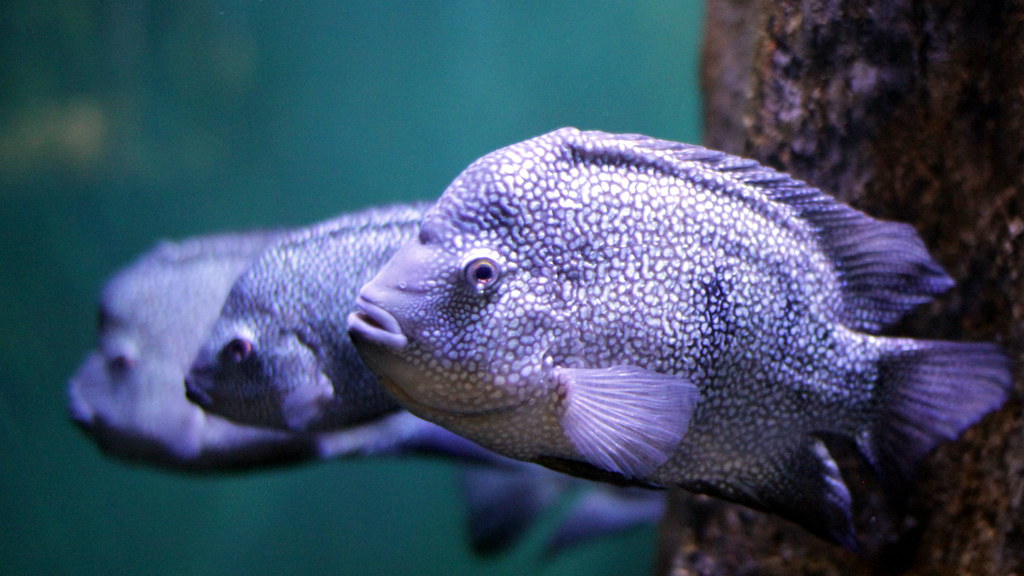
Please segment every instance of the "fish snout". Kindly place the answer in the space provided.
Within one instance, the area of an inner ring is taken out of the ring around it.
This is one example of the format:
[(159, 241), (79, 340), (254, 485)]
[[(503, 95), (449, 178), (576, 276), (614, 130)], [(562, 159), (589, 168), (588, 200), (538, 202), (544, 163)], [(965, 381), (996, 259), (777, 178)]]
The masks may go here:
[(209, 392), (204, 387), (202, 383), (204, 379), (196, 377), (195, 373), (191, 373), (184, 379), (185, 395), (189, 401), (205, 410), (211, 408), (213, 404), (213, 399)]
[(367, 295), (365, 288), (357, 298), (356, 303), (358, 310), (350, 314), (348, 318), (348, 331), (353, 340), (357, 342), (365, 342), (393, 350), (402, 350), (409, 342), (395, 316), (374, 301), (372, 295)]
[(95, 416), (95, 412), (83, 398), (77, 386), (73, 385), (69, 388), (68, 401), (68, 414), (70, 419), (81, 429), (87, 432), (94, 427), (96, 421)]
[(81, 429), (88, 432), (96, 425), (98, 417), (97, 403), (102, 404), (103, 398), (109, 396), (113, 383), (105, 364), (105, 359), (101, 353), (94, 351), (88, 356), (86, 360), (74, 375), (70, 378), (67, 389), (67, 408), (69, 418)]

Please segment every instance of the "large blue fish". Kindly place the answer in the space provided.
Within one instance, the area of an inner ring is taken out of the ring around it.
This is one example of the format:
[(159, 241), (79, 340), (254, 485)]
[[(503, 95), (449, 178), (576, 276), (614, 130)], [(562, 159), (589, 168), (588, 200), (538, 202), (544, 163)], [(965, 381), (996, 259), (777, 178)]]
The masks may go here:
[(910, 226), (878, 221), (789, 176), (748, 160), (693, 146), (636, 135), (620, 135), (566, 128), (487, 154), (463, 171), (424, 218), (418, 236), (404, 245), (360, 294), (360, 311), (350, 316), (350, 331), (362, 355), (390, 392), (412, 412), (504, 454), (584, 475), (709, 493), (788, 517), (829, 540), (855, 548), (848, 491), (827, 442), (840, 437), (854, 442), (894, 492), (907, 485), (917, 462), (937, 444), (954, 436), (1005, 401), (1010, 383), (1007, 359), (996, 345), (881, 337), (872, 334), (953, 285)]

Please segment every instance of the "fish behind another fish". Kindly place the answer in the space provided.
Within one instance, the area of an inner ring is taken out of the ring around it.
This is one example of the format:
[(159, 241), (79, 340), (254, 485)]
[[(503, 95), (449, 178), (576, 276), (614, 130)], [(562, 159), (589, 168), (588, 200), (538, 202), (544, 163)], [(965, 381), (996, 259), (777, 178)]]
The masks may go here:
[(921, 457), (1006, 401), (1010, 384), (1008, 360), (996, 345), (874, 336), (914, 307), (953, 285), (909, 225), (878, 221), (789, 176), (748, 160), (702, 148), (638, 135), (585, 132), (566, 128), (487, 154), (460, 174), (426, 215), (418, 232), (363, 289), (349, 325), (356, 347), (387, 388), (408, 410), (500, 453), (589, 477), (705, 492), (782, 515), (839, 544), (856, 549), (849, 492), (828, 445), (837, 438), (855, 443), (892, 494), (904, 492)]
[(397, 410), (398, 406), (377, 383), (375, 375), (364, 366), (346, 332), (347, 314), (353, 310), (358, 290), (406, 239), (413, 237), (428, 206), (422, 203), (370, 209), (342, 216), (289, 234), (263, 253), (240, 275), (228, 294), (220, 314), (196, 356), (186, 382), (189, 398), (207, 410), (241, 423), (301, 432), (337, 430)]

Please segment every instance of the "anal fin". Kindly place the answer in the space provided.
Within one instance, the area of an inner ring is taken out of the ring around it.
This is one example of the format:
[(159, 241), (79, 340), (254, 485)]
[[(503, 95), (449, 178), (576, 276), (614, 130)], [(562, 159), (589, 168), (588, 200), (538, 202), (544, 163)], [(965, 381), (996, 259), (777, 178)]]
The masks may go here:
[(796, 523), (815, 535), (855, 552), (860, 551), (852, 518), (852, 498), (835, 461), (824, 442), (819, 438), (811, 436), (787, 453), (768, 454), (764, 461), (749, 464), (738, 477), (728, 477), (713, 481), (699, 481), (683, 486), (694, 491), (714, 495), (776, 515)]

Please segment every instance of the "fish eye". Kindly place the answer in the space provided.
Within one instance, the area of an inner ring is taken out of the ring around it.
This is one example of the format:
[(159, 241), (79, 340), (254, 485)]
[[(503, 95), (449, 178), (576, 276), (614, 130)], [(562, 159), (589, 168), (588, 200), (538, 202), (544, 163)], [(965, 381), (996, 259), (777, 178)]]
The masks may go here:
[(234, 338), (224, 346), (223, 352), (226, 357), (233, 362), (239, 363), (249, 358), (253, 351), (253, 346), (252, 342), (244, 338)]
[(126, 354), (118, 354), (109, 359), (107, 363), (110, 370), (118, 372), (123, 372), (128, 370), (134, 366), (135, 362), (134, 358)]
[(500, 265), (496, 258), (489, 255), (478, 255), (469, 257), (463, 267), (465, 279), (468, 285), (478, 290), (483, 290), (497, 282), (500, 277), (501, 271)]
[(108, 371), (118, 374), (123, 374), (133, 368), (137, 364), (139, 353), (133, 339), (124, 334), (119, 334), (115, 336), (103, 338), (101, 342), (102, 355)]

